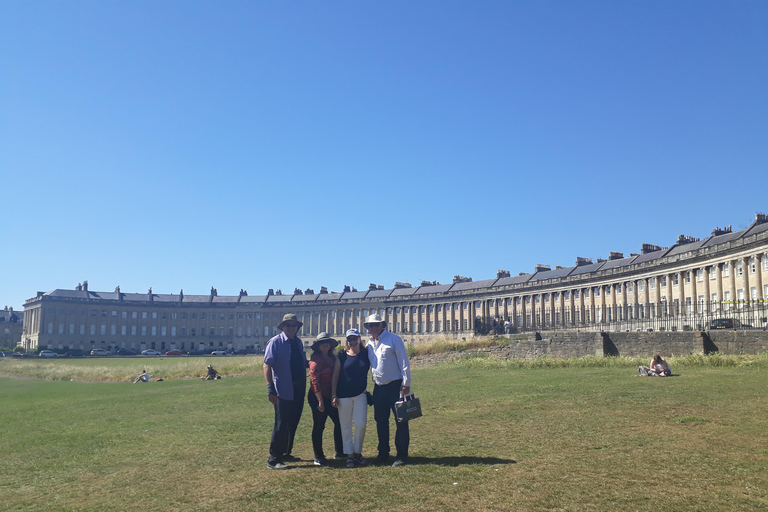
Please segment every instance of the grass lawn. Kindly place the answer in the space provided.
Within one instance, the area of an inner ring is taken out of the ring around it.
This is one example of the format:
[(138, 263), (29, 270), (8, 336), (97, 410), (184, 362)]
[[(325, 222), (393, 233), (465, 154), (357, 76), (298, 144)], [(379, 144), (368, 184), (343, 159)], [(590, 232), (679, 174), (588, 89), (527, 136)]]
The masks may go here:
[[(24, 361), (24, 372), (0, 359), (0, 374), (33, 375), (39, 367), (58, 364), (58, 380), (0, 377), (0, 511), (165, 511), (422, 510), (683, 511), (768, 510), (768, 365), (764, 356), (755, 364), (715, 365), (671, 360), (677, 378), (636, 378), (636, 365), (618, 362), (547, 368), (485, 359), (466, 359), (413, 370), (413, 380), (426, 415), (411, 424), (411, 465), (402, 468), (368, 467), (351, 470), (312, 466), (311, 413), (305, 406), (294, 453), (305, 460), (288, 471), (270, 471), (265, 467), (273, 418), (262, 377), (250, 375), (211, 382), (177, 378), (145, 384), (69, 381), (73, 363), (92, 380), (98, 372), (135, 374), (145, 361), (127, 363), (123, 360)], [(364, 455), (375, 457), (376, 433), (371, 409)], [(185, 372), (172, 366), (190, 364), (190, 360), (153, 359), (170, 376)], [(326, 434), (326, 454), (332, 453), (330, 422)], [(193, 372), (201, 375), (207, 360), (198, 359)], [(211, 359), (217, 368), (226, 367), (226, 360)], [(260, 361), (252, 357), (252, 370), (260, 369)], [(147, 359), (151, 376), (159, 373)]]

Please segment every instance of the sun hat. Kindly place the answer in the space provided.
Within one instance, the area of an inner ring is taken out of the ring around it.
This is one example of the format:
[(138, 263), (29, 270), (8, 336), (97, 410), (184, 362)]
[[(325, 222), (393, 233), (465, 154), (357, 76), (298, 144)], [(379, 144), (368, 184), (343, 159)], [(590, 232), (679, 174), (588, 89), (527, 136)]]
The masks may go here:
[(354, 328), (352, 328), (348, 330), (347, 329), (345, 337), (349, 338), (351, 336), (361, 337), (359, 330)]
[(311, 348), (313, 351), (318, 349), (319, 345), (322, 343), (330, 343), (331, 345), (330, 350), (332, 350), (338, 345), (338, 341), (333, 338), (326, 332), (322, 332), (316, 337), (316, 341), (312, 344)]
[(367, 328), (369, 324), (376, 323), (381, 323), (385, 325), (386, 327), (386, 322), (382, 319), (381, 315), (377, 314), (372, 314), (367, 317), (365, 322), (363, 326)]
[(284, 315), (283, 319), (279, 325), (278, 324), (278, 329), (283, 330), (284, 323), (292, 321), (296, 322), (300, 325), (299, 326), (300, 329), (303, 324), (304, 323), (299, 321), (297, 315), (294, 313), (288, 313)]

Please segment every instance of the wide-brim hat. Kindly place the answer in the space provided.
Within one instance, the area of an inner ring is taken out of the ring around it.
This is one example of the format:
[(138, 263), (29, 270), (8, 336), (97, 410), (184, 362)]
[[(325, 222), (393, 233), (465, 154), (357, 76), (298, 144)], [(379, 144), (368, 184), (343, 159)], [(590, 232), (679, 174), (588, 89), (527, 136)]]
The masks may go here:
[(383, 320), (380, 314), (372, 314), (367, 317), (365, 322), (363, 326), (367, 328), (369, 324), (374, 323), (380, 323), (386, 325), (386, 321)]
[(281, 322), (277, 327), (279, 328), (277, 329), (283, 330), (283, 327), (286, 322), (293, 321), (297, 322), (299, 325), (300, 329), (302, 325), (303, 327), (303, 322), (299, 321), (297, 315), (293, 313), (289, 313), (285, 314)]
[(338, 341), (330, 336), (327, 332), (322, 332), (316, 337), (316, 341), (312, 344), (311, 349), (314, 350), (318, 350), (319, 345), (322, 343), (330, 343), (331, 345), (330, 350), (332, 350), (338, 345)]

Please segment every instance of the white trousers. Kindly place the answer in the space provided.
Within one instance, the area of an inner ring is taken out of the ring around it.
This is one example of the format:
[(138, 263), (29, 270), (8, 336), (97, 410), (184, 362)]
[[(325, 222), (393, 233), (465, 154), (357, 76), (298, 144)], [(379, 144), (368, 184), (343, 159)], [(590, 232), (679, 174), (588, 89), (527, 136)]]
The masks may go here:
[[(367, 423), (367, 398), (365, 393), (362, 393), (356, 397), (346, 398), (338, 398), (338, 409), (343, 443), (344, 453), (348, 455), (362, 453), (362, 447), (365, 435)], [(353, 422), (355, 427), (353, 438)]]

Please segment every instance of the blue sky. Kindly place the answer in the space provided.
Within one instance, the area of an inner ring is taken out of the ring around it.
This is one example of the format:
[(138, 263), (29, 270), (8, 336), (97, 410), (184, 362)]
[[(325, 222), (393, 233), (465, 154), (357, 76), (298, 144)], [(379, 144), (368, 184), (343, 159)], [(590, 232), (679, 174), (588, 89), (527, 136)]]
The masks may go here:
[(715, 226), (747, 227), (757, 211), (768, 211), (768, 3), (760, 1), (538, 1), (534, 2), (370, 1), (299, 2), (103, 1), (8, 1), (0, 3), (0, 175), (3, 185), (0, 302), (18, 308), (38, 291), (69, 288), (86, 279), (92, 290), (141, 292), (207, 294), (214, 285), (220, 294), (265, 294), (268, 289), (367, 287), (371, 282), (391, 288), (396, 281), (449, 283), (455, 274), (488, 280), (500, 269), (529, 273), (537, 263), (572, 266), (577, 256), (600, 258), (612, 251), (639, 252), (642, 242), (670, 246), (680, 233), (705, 238)]

